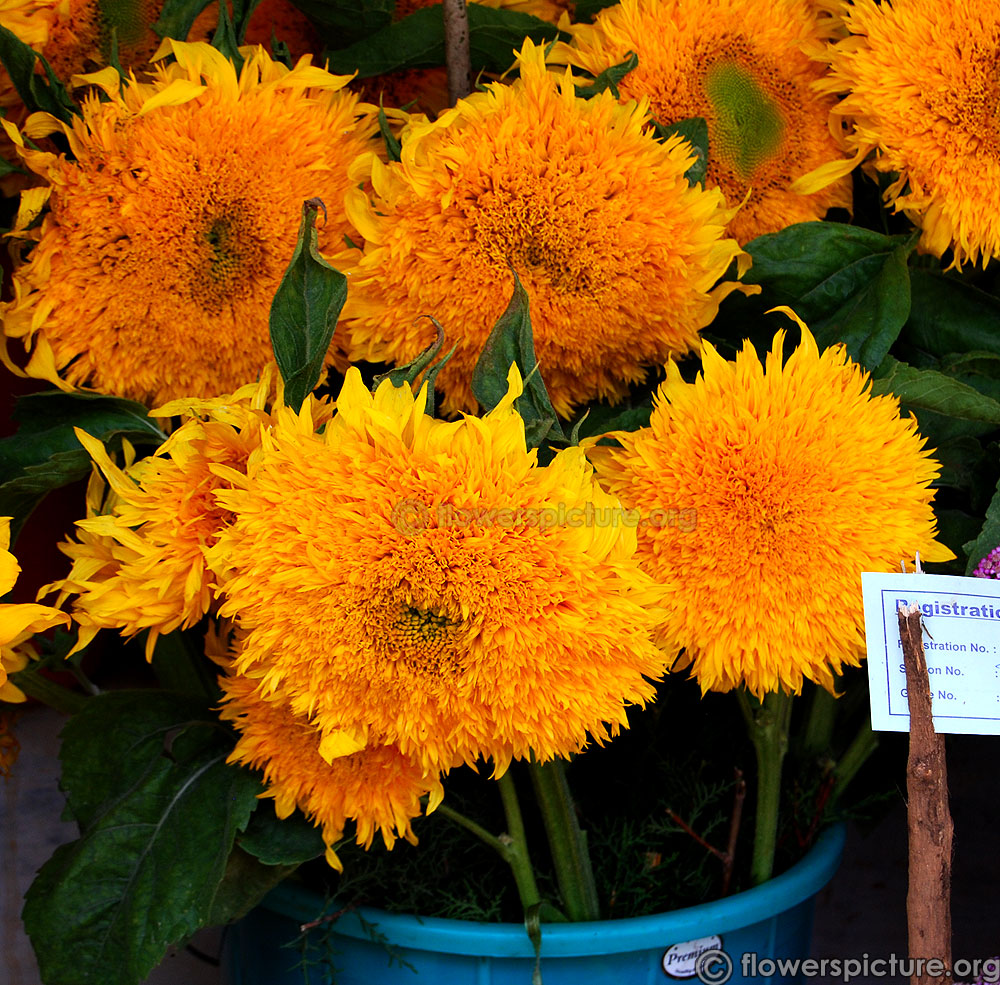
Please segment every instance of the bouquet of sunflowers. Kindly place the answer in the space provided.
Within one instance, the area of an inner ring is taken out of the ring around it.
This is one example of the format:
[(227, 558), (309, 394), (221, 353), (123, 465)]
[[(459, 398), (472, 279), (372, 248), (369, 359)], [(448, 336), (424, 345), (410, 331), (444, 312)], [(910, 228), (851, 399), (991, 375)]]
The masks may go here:
[[(44, 700), (71, 715), (63, 733), (63, 792), (81, 835), (43, 866), (23, 910), (46, 984), (135, 983), (199, 927), (234, 920), (299, 868), (339, 897), (399, 905), (416, 888), (433, 909), (435, 868), (465, 869), (470, 893), (440, 910), (584, 921), (705, 899), (720, 888), (706, 839), (729, 843), (722, 891), (762, 884), (811, 841), (876, 743), (865, 717), (834, 698), (865, 656), (860, 572), (891, 570), (913, 555), (970, 574), (1000, 541), (996, 448), (1000, 409), (998, 107), (994, 68), (1000, 13), (960, 0), (623, 0), (618, 4), (493, 0), (466, 10), (477, 91), (444, 97), (445, 34), (441, 7), (370, 0), (148, 3), (141, 12), (104, 0), (21, 0), (0, 13), (10, 270), (1, 316), (6, 372), (46, 383), (16, 405), (17, 432), (0, 441), (5, 548), (50, 490), (75, 487), (80, 509), (63, 568), (34, 600), (0, 607), (2, 701)], [(19, 566), (5, 550), (0, 581), (12, 588)], [(739, 824), (745, 770), (754, 819)], [(142, 686), (111, 686), (128, 664)]]

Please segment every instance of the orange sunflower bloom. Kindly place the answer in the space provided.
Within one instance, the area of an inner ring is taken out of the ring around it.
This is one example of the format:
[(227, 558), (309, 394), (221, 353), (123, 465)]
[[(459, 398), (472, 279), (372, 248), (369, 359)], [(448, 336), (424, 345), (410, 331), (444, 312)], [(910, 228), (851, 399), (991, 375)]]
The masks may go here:
[(267, 788), (265, 796), (273, 799), (278, 818), (286, 818), (297, 808), (322, 831), (328, 864), (339, 870), (343, 868), (333, 847), (343, 836), (347, 820), (354, 820), (356, 842), (368, 849), (378, 832), (390, 850), (398, 836), (416, 844), (411, 820), (424, 812), (419, 798), (429, 794), (428, 814), (441, 802), (444, 793), (438, 773), (428, 773), (413, 760), (391, 745), (371, 745), (359, 751), (330, 760), (320, 755), (321, 732), (305, 718), (295, 714), (282, 696), (260, 697), (255, 682), (237, 674), (220, 679), (225, 696), (221, 718), (232, 722), (241, 735), (229, 760), (263, 771)]
[[(831, 72), (822, 88), (843, 98), (833, 113), (845, 123), (844, 144), (859, 160), (874, 151), (873, 168), (894, 177), (884, 196), (896, 211), (902, 211), (922, 229), (921, 248), (939, 257), (951, 247), (955, 266), (1000, 256), (1000, 134), (997, 127), (998, 106), (996, 54), (1000, 30), (1000, 7), (966, 0), (894, 0), (892, 4), (860, 0), (840, 7), (852, 35), (829, 49)], [(817, 171), (817, 178), (834, 176), (836, 170)]]
[(337, 403), (337, 414), (321, 435), (293, 411), (281, 410), (244, 474), (224, 470), (233, 488), (216, 492), (220, 506), (234, 516), (207, 555), (225, 599), (219, 614), (236, 620), (246, 636), (233, 664), (238, 672), (258, 682), (262, 698), (280, 695), (323, 732), (319, 753), (329, 761), (375, 745), (392, 745), (430, 772), (491, 757), (499, 774), (513, 757), (545, 760), (580, 750), (591, 736), (599, 742), (626, 726), (625, 704), (648, 700), (665, 661), (649, 636), (661, 590), (631, 562), (635, 531), (622, 524), (586, 522), (586, 508), (618, 509), (618, 502), (600, 490), (579, 448), (565, 450), (544, 468), (526, 448), (523, 422), (512, 406), (522, 387), (515, 373), (508, 396), (486, 418), (447, 423), (424, 414), (424, 398), (384, 381), (373, 397), (352, 368)]
[(347, 212), (366, 242), (364, 251), (347, 251), (337, 259), (353, 281), (343, 317), (352, 358), (407, 363), (434, 339), (426, 314), (439, 319), (455, 354), (436, 379), (448, 413), (476, 407), (468, 382), (486, 339), (510, 298), (512, 264), (530, 297), (535, 349), (555, 409), (563, 415), (594, 397), (618, 400), (652, 367), (697, 348), (700, 330), (714, 318), (720, 297), (735, 285), (713, 289), (740, 250), (723, 232), (731, 214), (724, 210), (721, 193), (689, 186), (684, 174), (692, 162), (690, 146), (678, 138), (661, 145), (644, 128), (646, 104), (619, 106), (608, 92), (589, 100), (576, 97), (572, 79), (547, 73), (542, 50), (527, 42), (519, 58), (522, 74), (511, 86), (496, 84), (467, 98), (432, 124), (415, 117), (402, 134), (402, 161), (385, 165), (372, 154), (360, 159), (351, 173), (357, 182), (371, 181), (374, 192), (351, 191)]
[[(248, 385), (231, 396), (211, 400), (178, 402), (157, 412), (166, 415), (185, 413), (189, 416), (156, 453), (122, 469), (115, 465), (100, 442), (82, 432), (77, 433), (110, 486), (107, 491), (96, 470), (88, 495), (88, 519), (78, 522), (79, 540), (60, 547), (74, 562), (69, 576), (46, 589), (61, 592), (60, 601), (73, 594), (73, 617), (80, 627), (78, 649), (82, 649), (101, 628), (114, 628), (131, 635), (148, 628), (147, 656), (151, 655), (159, 635), (196, 624), (213, 606), (212, 576), (205, 563), (205, 554), (231, 516), (217, 505), (214, 493), (228, 484), (216, 471), (217, 466), (244, 471), (251, 452), (259, 445), (261, 427), (271, 422), (265, 408), (273, 387), (269, 375), (259, 384)], [(329, 408), (310, 399), (304, 406), (317, 427), (329, 418)]]
[(576, 66), (596, 75), (636, 54), (639, 63), (618, 85), (622, 100), (648, 98), (652, 115), (665, 126), (693, 117), (705, 118), (709, 132), (708, 185), (722, 189), (730, 206), (740, 206), (728, 230), (742, 244), (797, 222), (821, 219), (830, 208), (851, 206), (850, 181), (845, 177), (819, 191), (803, 195), (791, 189), (794, 181), (821, 165), (844, 158), (827, 125), (835, 99), (814, 90), (826, 67), (820, 58), (838, 23), (809, 0), (634, 0), (625, 0), (600, 12), (592, 25), (579, 24), (572, 27), (572, 44), (557, 44), (551, 60)]
[[(113, 69), (93, 77), (108, 98), (87, 97), (82, 116), (66, 127), (42, 113), (28, 118), (23, 135), (7, 126), (29, 168), (46, 180), (48, 186), (28, 192), (19, 217), (19, 234), (34, 245), (14, 274), (14, 297), (2, 310), (3, 332), (32, 353), (25, 371), (63, 386), (86, 386), (156, 404), (185, 395), (212, 396), (234, 390), (272, 361), (268, 324), (270, 303), (295, 246), (303, 200), (320, 196), (329, 208), (328, 222), (318, 231), (321, 249), (340, 249), (349, 226), (340, 206), (349, 183), (347, 165), (369, 145), (376, 121), (343, 87), (348, 81), (302, 61), (292, 70), (272, 61), (259, 49), (250, 52), (239, 78), (231, 64), (208, 45), (169, 43), (178, 61), (158, 71), (152, 83), (122, 85)], [(57, 130), (65, 133), (74, 158), (31, 150), (24, 141)], [(27, 229), (47, 196), (48, 206), (38, 229)]]
[[(749, 342), (732, 362), (724, 361), (710, 345), (703, 346), (703, 373), (689, 385), (671, 365), (648, 428), (617, 436), (622, 448), (596, 447), (589, 452), (604, 483), (625, 505), (669, 521), (640, 528), (637, 556), (646, 572), (673, 586), (659, 640), (672, 653), (682, 648), (704, 692), (745, 686), (759, 697), (782, 688), (798, 693), (805, 676), (832, 691), (833, 677), (846, 665), (857, 665), (865, 652), (860, 572), (898, 570), (900, 558), (949, 559), (952, 551), (937, 542), (930, 485), (940, 468), (927, 454), (913, 418), (901, 418), (896, 398), (870, 396), (868, 375), (838, 345), (821, 353), (804, 325), (802, 342), (782, 366), (784, 332), (779, 332), (763, 367)], [(690, 524), (671, 523), (685, 512), (695, 520)]]

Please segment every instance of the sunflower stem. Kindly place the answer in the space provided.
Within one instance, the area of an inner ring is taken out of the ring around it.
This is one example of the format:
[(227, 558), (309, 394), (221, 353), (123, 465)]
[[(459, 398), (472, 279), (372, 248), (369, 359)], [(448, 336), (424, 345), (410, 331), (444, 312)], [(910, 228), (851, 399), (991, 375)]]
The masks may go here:
[(545, 826), (560, 893), (567, 916), (573, 921), (594, 921), (600, 919), (599, 904), (585, 833), (581, 830), (565, 773), (565, 761), (558, 758), (543, 764), (532, 760), (529, 766), (538, 804)]
[(449, 104), (454, 105), (460, 99), (469, 95), (473, 91), (471, 64), (470, 33), (466, 0), (443, 0), (443, 13)]
[(82, 710), (89, 698), (69, 689), (44, 676), (39, 670), (30, 667), (10, 676), (11, 682), (27, 696), (44, 704), (63, 714), (73, 715)]
[(830, 805), (834, 804), (843, 793), (847, 786), (870, 755), (877, 749), (879, 741), (877, 734), (872, 731), (870, 719), (866, 719), (859, 729), (855, 737), (834, 768), (834, 784), (830, 797)]
[(499, 837), (494, 835), (484, 827), (460, 812), (443, 803), (435, 809), (437, 813), (468, 831), (498, 853), (504, 860), (509, 862), (509, 853), (507, 844)]
[(497, 839), (503, 846), (501, 854), (511, 868), (518, 890), (522, 905), (526, 913), (534, 908), (540, 907), (541, 900), (529, 854), (521, 810), (512, 775), (509, 768), (497, 781), (500, 790), (507, 826), (507, 834)]
[(832, 740), (837, 711), (837, 697), (817, 684), (814, 689), (802, 740), (802, 755), (810, 759), (823, 755), (830, 747)]
[(771, 878), (776, 848), (781, 789), (782, 767), (788, 744), (788, 735), (792, 706), (792, 696), (780, 690), (768, 693), (755, 709), (750, 706), (746, 693), (741, 693), (741, 703), (751, 722), (750, 734), (756, 751), (757, 765), (757, 789), (756, 822), (751, 870), (752, 885), (762, 884)]

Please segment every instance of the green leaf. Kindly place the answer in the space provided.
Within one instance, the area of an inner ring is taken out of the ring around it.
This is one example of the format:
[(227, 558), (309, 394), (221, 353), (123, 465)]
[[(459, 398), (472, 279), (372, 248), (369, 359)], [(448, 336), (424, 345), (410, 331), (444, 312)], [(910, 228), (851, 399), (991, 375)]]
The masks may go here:
[[(445, 61), (444, 34), (441, 4), (417, 11), (342, 50), (328, 52), (330, 72), (347, 74), (357, 71), (362, 78), (408, 69), (442, 66)], [(555, 26), (530, 15), (509, 10), (493, 9), (474, 3), (468, 5), (471, 61), (474, 69), (480, 68), (497, 73), (505, 72), (514, 60), (513, 52), (521, 47), (527, 36), (539, 44), (554, 39), (560, 34)]]
[(821, 348), (843, 340), (851, 357), (871, 370), (878, 366), (904, 326), (911, 308), (907, 259), (915, 243), (913, 238), (891, 237), (839, 223), (812, 222), (793, 225), (778, 233), (761, 236), (746, 246), (754, 262), (744, 281), (762, 285), (767, 305), (789, 305), (810, 327)]
[(272, 801), (263, 803), (252, 817), (245, 832), (238, 837), (237, 841), (240, 848), (268, 866), (296, 865), (322, 855), (326, 849), (320, 829), (297, 811), (285, 819), (279, 819), (274, 810)]
[(223, 877), (214, 896), (213, 905), (206, 922), (211, 926), (225, 925), (241, 918), (260, 902), (269, 891), (294, 872), (298, 865), (266, 865), (236, 846), (230, 856)]
[(508, 393), (507, 375), (512, 364), (516, 364), (524, 382), (524, 392), (515, 401), (514, 406), (524, 420), (528, 448), (537, 447), (547, 440), (566, 440), (538, 370), (538, 364), (535, 356), (529, 310), (529, 298), (512, 267), (515, 284), (511, 300), (490, 333), (472, 375), (471, 386), (473, 393), (486, 412), (491, 411)]
[(212, 0), (165, 0), (158, 19), (152, 26), (152, 30), (161, 38), (185, 39), (196, 19), (209, 4)]
[[(63, 84), (55, 75), (45, 58), (33, 50), (6, 27), (0, 26), (0, 59), (21, 99), (29, 111), (43, 111), (51, 114), (63, 122), (69, 122), (80, 111), (67, 93)], [(40, 60), (45, 74), (44, 78), (36, 72), (36, 64)]]
[(918, 369), (897, 360), (890, 356), (879, 366), (872, 384), (872, 395), (895, 394), (904, 405), (915, 410), (925, 409), (961, 420), (1000, 424), (1000, 403), (972, 387), (936, 370)]
[(392, 132), (390, 127), (382, 105), (382, 100), (380, 95), (378, 121), (379, 129), (385, 145), (387, 156), (390, 161), (397, 162), (401, 160), (401, 144), (398, 138)]
[(923, 269), (913, 269), (911, 273), (912, 310), (902, 335), (908, 344), (937, 356), (962, 352), (979, 351), (1000, 354), (1000, 300), (949, 275)]
[(634, 51), (628, 51), (624, 61), (616, 65), (609, 67), (596, 76), (591, 84), (575, 86), (576, 95), (581, 98), (589, 99), (609, 89), (616, 100), (621, 99), (618, 85), (626, 76), (638, 66), (638, 56)]
[(591, 407), (585, 417), (580, 419), (573, 428), (577, 441), (581, 438), (594, 437), (617, 431), (633, 432), (648, 426), (653, 407), (651, 402), (644, 405), (625, 408), (602, 405)]
[(695, 161), (684, 174), (690, 186), (697, 184), (705, 187), (709, 157), (709, 136), (706, 119), (699, 117), (693, 117), (668, 126), (657, 123), (653, 124), (659, 140), (664, 141), (671, 136), (678, 135), (688, 142), (695, 156)]
[(326, 208), (319, 199), (310, 199), (303, 203), (299, 235), (293, 256), (279, 286), (270, 310), (270, 337), (276, 360), (285, 384), (284, 398), (287, 405), (297, 410), (319, 381), (337, 322), (347, 296), (347, 278), (327, 263), (319, 254), (315, 222), (317, 210)]
[(601, 10), (614, 5), (615, 0), (579, 0), (575, 5), (575, 14), (574, 19), (577, 24), (589, 23)]
[(424, 381), (427, 385), (425, 408), (427, 414), (433, 415), (434, 407), (434, 386), (437, 375), (453, 355), (457, 346), (453, 347), (436, 365), (430, 366), (441, 350), (444, 340), (444, 332), (440, 322), (428, 315), (436, 330), (436, 340), (414, 360), (404, 366), (376, 376), (371, 387), (373, 392), (383, 380), (390, 379), (394, 387), (412, 386), (425, 370)]
[(157, 965), (169, 946), (182, 942), (208, 921), (237, 832), (246, 827), (261, 787), (252, 772), (226, 764), (235, 738), (206, 706), (159, 690), (108, 692), (91, 699), (65, 729), (62, 753), (68, 808), (81, 824), (81, 838), (60, 848), (43, 867), (27, 895), (23, 918), (35, 947), (43, 979), (61, 985), (136, 985)]
[(1000, 482), (986, 512), (985, 519), (978, 537), (964, 544), (964, 550), (968, 557), (965, 575), (971, 575), (982, 559), (992, 550), (1000, 544)]
[(219, 12), (217, 26), (211, 42), (212, 46), (222, 53), (226, 58), (232, 61), (238, 75), (242, 71), (243, 63), (243, 58), (239, 51), (239, 43), (233, 22), (230, 16), (228, 0), (219, 0), (218, 8)]
[(892, 250), (884, 259), (875, 276), (859, 291), (847, 299), (835, 313), (814, 323), (812, 331), (820, 348), (827, 348), (839, 342), (844, 342), (851, 358), (869, 370), (876, 368), (883, 362), (909, 316), (911, 304), (907, 259), (912, 247), (903, 245)]
[(82, 479), (90, 473), (91, 462), (73, 431), (76, 426), (108, 444), (123, 437), (138, 445), (158, 445), (167, 439), (143, 405), (126, 399), (97, 395), (50, 391), (19, 397), (12, 416), (20, 425), (16, 434), (0, 439), (0, 474), (5, 480), (0, 487), (0, 515), (12, 515), (12, 538), (37, 504), (49, 491)]
[(395, 5), (393, 0), (307, 0), (295, 0), (295, 5), (317, 26), (323, 40), (330, 49), (341, 48), (368, 37), (391, 23)]

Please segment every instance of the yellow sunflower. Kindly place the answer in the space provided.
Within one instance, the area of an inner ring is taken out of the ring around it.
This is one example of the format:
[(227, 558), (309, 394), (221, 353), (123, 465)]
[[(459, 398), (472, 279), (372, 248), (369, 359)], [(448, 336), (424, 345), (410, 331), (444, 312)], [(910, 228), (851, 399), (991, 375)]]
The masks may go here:
[(795, 179), (832, 160), (842, 160), (842, 154), (827, 125), (835, 99), (814, 90), (826, 67), (819, 59), (837, 22), (806, 0), (625, 0), (600, 12), (592, 25), (573, 25), (571, 44), (557, 44), (551, 59), (598, 74), (636, 54), (639, 64), (618, 84), (622, 100), (648, 98), (653, 117), (666, 126), (691, 117), (704, 117), (709, 129), (708, 185), (722, 189), (730, 206), (742, 206), (728, 228), (741, 244), (797, 222), (821, 219), (831, 207), (851, 207), (850, 181), (845, 177), (812, 194), (800, 194), (789, 188)]
[(234, 668), (259, 683), (262, 697), (281, 696), (322, 731), (321, 754), (329, 761), (372, 745), (393, 745), (429, 772), (490, 756), (501, 773), (512, 757), (548, 759), (578, 751), (591, 737), (600, 742), (626, 725), (625, 704), (648, 700), (665, 659), (649, 638), (661, 590), (631, 560), (636, 533), (622, 522), (587, 522), (587, 508), (617, 509), (618, 501), (602, 492), (578, 447), (561, 452), (544, 468), (526, 448), (523, 422), (512, 406), (522, 387), (514, 369), (507, 397), (487, 416), (447, 424), (424, 414), (424, 398), (384, 381), (372, 397), (352, 368), (337, 402), (337, 414), (321, 435), (291, 410), (281, 410), (242, 474), (225, 470), (233, 488), (216, 492), (220, 506), (234, 517), (207, 554), (225, 600), (219, 615), (235, 618), (246, 635)]
[(464, 100), (433, 123), (414, 117), (402, 134), (402, 161), (385, 165), (372, 154), (359, 159), (351, 174), (356, 182), (371, 181), (374, 193), (353, 189), (346, 202), (349, 216), (366, 241), (364, 251), (347, 251), (337, 259), (352, 280), (344, 321), (352, 357), (406, 363), (434, 339), (434, 329), (424, 316), (432, 315), (444, 325), (447, 346), (457, 344), (456, 353), (437, 379), (447, 413), (475, 408), (468, 380), (490, 331), (511, 297), (513, 264), (529, 295), (536, 353), (555, 408), (562, 415), (596, 397), (617, 400), (652, 367), (697, 347), (699, 330), (711, 321), (726, 287), (712, 290), (740, 249), (723, 231), (729, 217), (720, 193), (689, 186), (684, 174), (692, 162), (689, 145), (677, 138), (661, 145), (644, 128), (646, 104), (619, 106), (609, 92), (587, 101), (576, 97), (572, 80), (546, 72), (542, 50), (527, 41), (519, 57), (521, 77), (510, 86), (497, 84)]
[[(925, 451), (914, 418), (901, 418), (896, 398), (870, 396), (868, 375), (837, 346), (821, 353), (804, 325), (802, 342), (782, 366), (784, 332), (778, 332), (764, 368), (749, 342), (731, 363), (705, 344), (703, 373), (689, 385), (671, 365), (648, 428), (618, 436), (622, 448), (594, 447), (590, 455), (605, 485), (628, 506), (669, 520), (641, 528), (637, 555), (646, 572), (675, 586), (659, 639), (670, 650), (682, 647), (703, 690), (726, 690), (743, 685), (758, 696), (783, 688), (797, 693), (804, 676), (832, 690), (833, 676), (845, 665), (857, 665), (865, 652), (860, 572), (898, 570), (900, 558), (949, 559), (954, 555), (937, 541), (930, 485), (940, 469)], [(686, 511), (693, 520), (687, 524), (668, 522)]]
[(329, 761), (320, 755), (321, 733), (305, 717), (295, 714), (286, 700), (279, 696), (260, 697), (254, 681), (235, 673), (220, 680), (226, 698), (220, 716), (234, 725), (241, 734), (229, 761), (262, 770), (267, 784), (266, 797), (273, 798), (277, 817), (286, 818), (297, 808), (322, 831), (328, 863), (339, 870), (343, 868), (333, 847), (343, 836), (347, 820), (354, 820), (356, 842), (368, 849), (377, 831), (381, 836), (390, 850), (398, 836), (416, 844), (411, 819), (423, 813), (420, 796), (429, 795), (428, 814), (440, 803), (444, 793), (437, 771), (428, 773), (396, 747), (379, 744)]
[[(81, 432), (77, 434), (111, 487), (107, 491), (96, 470), (88, 495), (88, 518), (77, 523), (79, 540), (60, 547), (74, 562), (69, 576), (46, 589), (61, 592), (60, 601), (74, 594), (73, 617), (80, 627), (78, 649), (82, 649), (101, 628), (116, 628), (129, 635), (148, 628), (147, 655), (151, 655), (159, 634), (195, 624), (213, 605), (212, 576), (205, 566), (205, 554), (230, 516), (216, 504), (214, 492), (228, 483), (215, 469), (244, 470), (250, 453), (259, 445), (260, 428), (271, 421), (264, 408), (273, 388), (269, 374), (259, 384), (248, 385), (231, 396), (210, 400), (177, 402), (158, 411), (164, 414), (186, 413), (189, 417), (153, 455), (121, 469), (112, 462), (101, 442)], [(329, 408), (310, 399), (303, 408), (317, 427), (329, 418)]]
[[(921, 248), (938, 256), (953, 248), (955, 266), (1000, 256), (1000, 101), (996, 63), (1000, 37), (1000, 6), (968, 0), (897, 0), (879, 5), (871, 0), (857, 0), (852, 4), (842, 4), (842, 15), (853, 35), (830, 48), (831, 74), (822, 85), (828, 92), (846, 97), (835, 107), (834, 116), (845, 121), (844, 145), (860, 159), (874, 150), (874, 168), (894, 177), (885, 194), (886, 200), (922, 228)], [(836, 168), (817, 171), (819, 180), (837, 175)]]
[[(292, 71), (270, 60), (261, 49), (249, 50), (241, 75), (210, 45), (168, 42), (178, 61), (157, 71), (152, 83), (122, 85), (113, 69), (91, 77), (105, 92), (85, 99), (82, 116), (66, 127), (42, 113), (30, 117), (22, 134), (7, 126), (29, 168), (47, 180), (48, 208), (38, 228), (28, 230), (32, 209), (19, 214), (19, 235), (33, 243), (30, 255), (14, 274), (14, 298), (2, 309), (3, 331), (32, 352), (26, 373), (62, 385), (80, 385), (156, 404), (185, 395), (215, 396), (256, 377), (271, 358), (268, 328), (269, 306), (295, 246), (303, 200), (319, 196), (330, 212), (319, 232), (320, 247), (340, 250), (348, 226), (342, 207), (351, 159), (367, 148), (376, 120), (343, 86), (348, 82), (302, 60)], [(64, 131), (73, 157), (30, 150), (23, 138)], [(30, 200), (36, 214), (41, 203), (37, 195)]]
[[(29, 641), (33, 635), (56, 626), (67, 625), (70, 620), (68, 615), (56, 609), (32, 603), (18, 604), (0, 604), (0, 701), (20, 702), (25, 700), (25, 694), (8, 679), (8, 675), (25, 668), (34, 653)], [(10, 517), (0, 517), (0, 597), (7, 594), (14, 586), (21, 568), (15, 557), (8, 549), (10, 545)]]

